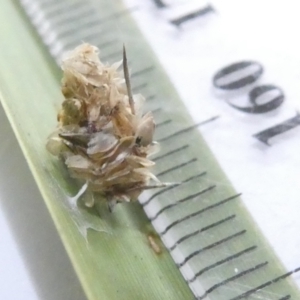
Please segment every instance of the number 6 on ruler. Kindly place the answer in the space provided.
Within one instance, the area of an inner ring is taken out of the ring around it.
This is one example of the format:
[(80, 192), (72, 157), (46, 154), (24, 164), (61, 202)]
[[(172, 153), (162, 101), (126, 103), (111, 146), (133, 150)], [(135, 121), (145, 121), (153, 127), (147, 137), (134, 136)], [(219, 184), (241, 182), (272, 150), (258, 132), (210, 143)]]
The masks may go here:
[[(263, 74), (263, 68), (260, 63), (253, 61), (241, 61), (230, 65), (223, 68), (216, 73), (213, 78), (213, 86), (219, 89), (231, 91), (240, 89), (256, 82)], [(283, 102), (285, 98), (284, 94), (281, 88), (271, 84), (266, 84), (254, 87), (248, 92), (249, 100), (249, 106), (244, 107), (227, 102), (232, 107), (243, 112), (253, 114), (260, 114), (269, 112), (279, 107)], [(296, 116), (272, 127), (255, 134), (253, 136), (262, 142), (269, 145), (268, 140), (274, 136), (285, 132), (299, 125), (300, 125), (300, 116), (297, 114)], [(271, 99), (267, 102), (258, 105), (258, 98), (268, 93), (272, 93)], [(229, 82), (227, 77), (231, 78), (234, 73), (242, 73), (233, 80)]]

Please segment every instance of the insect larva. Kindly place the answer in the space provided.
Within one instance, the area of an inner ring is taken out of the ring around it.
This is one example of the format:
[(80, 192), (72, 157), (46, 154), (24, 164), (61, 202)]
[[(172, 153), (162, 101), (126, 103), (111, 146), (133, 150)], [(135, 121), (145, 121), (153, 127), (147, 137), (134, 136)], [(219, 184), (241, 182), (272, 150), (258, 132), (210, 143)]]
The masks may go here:
[(161, 254), (162, 251), (159, 245), (156, 240), (157, 240), (158, 237), (157, 237), (152, 234), (150, 234), (147, 236), (148, 240), (150, 246), (156, 254)]
[[(153, 140), (155, 125), (152, 113), (142, 114), (142, 105), (145, 100), (142, 95), (132, 95), (130, 84), (125, 47), (123, 51), (123, 65), (124, 77), (118, 70), (122, 62), (118, 62), (109, 66), (102, 63), (98, 56), (99, 50), (94, 46), (87, 44), (82, 44), (69, 53), (62, 63), (63, 76), (62, 83), (62, 92), (64, 99), (62, 106), (58, 114), (58, 127), (48, 139), (47, 148), (53, 155), (61, 157), (68, 169), (71, 176), (83, 184), (87, 182), (87, 189), (101, 194), (111, 203), (136, 200), (144, 189), (163, 186), (149, 169), (155, 164), (148, 157), (157, 151), (158, 145)], [(157, 183), (149, 185), (151, 179)], [(95, 203), (89, 203), (90, 207)]]

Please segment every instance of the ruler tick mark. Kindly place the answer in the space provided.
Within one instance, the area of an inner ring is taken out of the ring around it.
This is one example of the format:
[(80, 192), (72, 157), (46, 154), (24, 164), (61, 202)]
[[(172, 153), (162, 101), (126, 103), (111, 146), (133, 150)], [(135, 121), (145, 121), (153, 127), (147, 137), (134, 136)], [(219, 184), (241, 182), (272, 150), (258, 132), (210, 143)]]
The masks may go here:
[(249, 290), (246, 292), (236, 297), (229, 299), (232, 300), (238, 300), (244, 298), (246, 298), (252, 294), (253, 294), (256, 292), (282, 280), (295, 273), (300, 271), (300, 267), (297, 268), (284, 274), (262, 284), (261, 285)]
[(206, 291), (202, 296), (197, 297), (198, 300), (201, 300), (205, 298), (211, 293), (218, 288), (226, 284), (231, 281), (233, 281), (239, 278), (257, 270), (267, 265), (269, 263), (266, 261), (244, 271), (240, 272), (240, 273), (229, 278), (212, 286), (212, 287), (207, 290)]
[(156, 175), (157, 177), (160, 176), (167, 174), (170, 172), (171, 172), (187, 165), (193, 162), (197, 161), (197, 158), (194, 158), (188, 161), (177, 165), (168, 169), (157, 174)]
[(134, 6), (136, 7), (130, 7), (132, 8), (125, 9), (116, 13), (105, 17), (101, 19), (101, 21), (97, 18), (89, 23), (86, 24), (89, 24), (91, 26), (98, 25), (102, 25), (108, 22), (113, 21), (116, 19), (128, 14), (129, 14), (135, 11), (136, 10), (138, 10), (138, 6)]
[(175, 221), (166, 227), (164, 231), (159, 234), (163, 235), (166, 234), (172, 227), (182, 222), (199, 215), (211, 209), (213, 209), (226, 203), (240, 196), (242, 194), (238, 194), (231, 197), (225, 199), (216, 203), (206, 207), (191, 214), (184, 217), (180, 219)]
[(224, 223), (235, 218), (236, 216), (237, 215), (232, 215), (228, 217), (204, 227), (189, 234), (184, 236), (178, 240), (178, 241), (174, 243), (175, 244), (168, 249), (171, 251), (172, 251), (181, 243), (190, 238), (195, 236), (200, 233), (215, 227)]
[[(59, 20), (56, 19), (53, 23), (54, 23), (53, 25), (57, 27), (58, 26), (62, 26), (70, 24), (73, 20), (74, 22), (74, 18), (82, 18), (82, 19), (90, 17), (93, 13), (93, 11), (89, 8), (85, 11), (84, 6), (82, 7), (77, 7), (74, 9), (73, 5), (69, 10), (69, 15), (67, 16), (65, 15)], [(81, 8), (80, 10), (77, 8)]]
[(150, 67), (145, 67), (145, 68), (138, 71), (136, 71), (131, 74), (131, 78), (133, 78), (139, 76), (143, 74), (154, 70), (154, 66), (148, 66)]
[(177, 264), (177, 265), (179, 268), (185, 265), (189, 260), (203, 252), (210, 249), (220, 245), (231, 240), (244, 234), (248, 231), (245, 230), (243, 230), (229, 236), (209, 245), (202, 248), (198, 250), (193, 252), (184, 259), (181, 263)]
[(115, 39), (111, 39), (113, 40), (109, 40), (103, 43), (96, 45), (100, 48), (98, 49), (102, 49), (102, 50), (107, 47), (112, 45), (113, 44), (117, 42), (117, 40)]
[(287, 300), (291, 299), (291, 296), (289, 295), (282, 297), (277, 300)]
[(219, 118), (219, 116), (215, 116), (211, 118), (186, 128), (178, 131), (170, 135), (165, 137), (158, 140), (158, 142), (163, 142), (181, 134), (189, 131), (198, 127), (202, 125), (204, 125), (215, 120)]
[(157, 108), (153, 110), (152, 111), (153, 115), (154, 114), (161, 111), (162, 110), (160, 106), (159, 108)]
[(148, 83), (146, 82), (141, 84), (140, 84), (132, 88), (132, 91), (138, 91), (148, 86)]
[(211, 190), (217, 186), (211, 186), (207, 188), (202, 190), (199, 192), (192, 195), (190, 195), (182, 199), (177, 201), (174, 203), (168, 205), (164, 207), (156, 213), (156, 215), (152, 217), (150, 217), (150, 221), (154, 221), (160, 214), (169, 209), (187, 201), (195, 198), (196, 197), (201, 195)]
[(108, 21), (114, 20), (124, 16), (125, 15), (131, 14), (133, 12), (139, 10), (139, 7), (138, 6), (135, 6), (128, 8), (118, 12), (119, 13), (116, 13), (103, 19), (103, 22), (100, 23), (102, 23)]
[(175, 184), (169, 187), (165, 188), (162, 190), (152, 195), (148, 200), (143, 203), (141, 203), (143, 207), (144, 207), (150, 203), (153, 199), (159, 195), (163, 194), (163, 193), (176, 187), (182, 185), (180, 184), (186, 183), (197, 178), (204, 176), (208, 173), (205, 172), (202, 172), (202, 173), (195, 175), (181, 182), (183, 183), (179, 184)]
[(159, 160), (167, 157), (174, 154), (186, 149), (190, 146), (189, 145), (185, 145), (183, 146), (182, 146), (164, 154), (153, 159), (154, 162), (155, 160), (155, 162)]
[[(97, 15), (95, 13), (93, 17), (90, 15), (89, 21), (84, 23), (85, 24), (81, 24), (80, 29), (82, 30), (87, 29), (91, 30), (92, 28), (96, 27), (100, 28), (99, 25), (101, 26), (107, 22), (115, 20), (117, 18), (121, 17), (138, 9), (138, 7), (134, 7), (132, 8), (126, 9), (122, 11), (112, 15), (108, 16), (104, 18), (100, 21)], [(74, 29), (69, 29), (64, 32), (59, 34), (58, 34), (60, 38), (65, 37), (69, 35), (72, 35)], [(99, 37), (100, 32), (97, 30), (95, 30), (97, 31)], [(87, 38), (86, 34), (83, 38), (85, 39)], [(60, 9), (64, 12), (66, 10), (64, 9)], [(94, 36), (96, 33), (93, 33)]]
[(226, 263), (242, 256), (243, 255), (253, 251), (257, 249), (257, 246), (253, 246), (244, 250), (227, 257), (228, 258), (223, 259), (200, 270), (196, 273), (194, 277), (188, 280), (188, 283), (192, 283), (193, 282), (200, 276), (206, 272), (214, 268)]
[(236, 217), (235, 213), (234, 215), (230, 215), (230, 216), (219, 221), (213, 223), (202, 228), (201, 230), (202, 232), (208, 230), (224, 223), (227, 221), (234, 219)]
[[(49, 18), (53, 17), (53, 18), (57, 16), (61, 13), (64, 13), (66, 8), (66, 7), (65, 3), (60, 2), (59, 5), (51, 6), (51, 9), (49, 5), (48, 9), (51, 11), (45, 12), (45, 16), (46, 15), (48, 19)], [(76, 9), (82, 7), (83, 5), (83, 3), (81, 2), (77, 3), (72, 4), (72, 9)], [(56, 3), (57, 5), (57, 2)]]
[(162, 0), (153, 0), (155, 4), (157, 7), (158, 8), (164, 8), (168, 6), (164, 3), (163, 2)]
[[(64, 5), (62, 2), (52, 1), (44, 1), (46, 2), (42, 2), (40, 3), (39, 1), (39, 5), (44, 8), (48, 8), (49, 9), (50, 7), (54, 7)], [(82, 6), (82, 2), (80, 2), (72, 4), (72, 6)], [(23, 0), (22, 2), (24, 2)], [(33, 2), (32, 0), (31, 2)]]
[(157, 124), (156, 125), (156, 129), (164, 125), (171, 123), (173, 121), (170, 119), (163, 121)]
[[(49, 1), (51, 2), (43, 2), (39, 3), (39, 6), (43, 8), (44, 9), (46, 8), (47, 9), (57, 6), (58, 4), (62, 4), (61, 3), (53, 2)], [(74, 6), (76, 5), (74, 2)], [(25, 2), (23, 1), (22, 1), (23, 3)], [(78, 2), (77, 5), (79, 4)]]
[(120, 51), (116, 51), (116, 52), (111, 53), (107, 55), (102, 58), (104, 62), (105, 61), (106, 61), (115, 57), (117, 57), (121, 55), (121, 52)]
[[(93, 20), (90, 16), (90, 21), (87, 22), (80, 27), (80, 31), (78, 31), (78, 36), (75, 37), (79, 37), (80, 32), (84, 32), (84, 35), (80, 37), (80, 41), (81, 40), (86, 38), (86, 32), (90, 32), (95, 29), (95, 32), (99, 34), (100, 34), (99, 28), (97, 20)], [(74, 23), (74, 27), (68, 28), (66, 28), (59, 32), (58, 29), (56, 33), (57, 39), (57, 40), (61, 40), (70, 37), (74, 37), (73, 34), (76, 26)], [(79, 42), (77, 39), (77, 43)]]
[(173, 18), (170, 22), (174, 25), (179, 27), (181, 24), (187, 21), (195, 18), (201, 16), (205, 15), (210, 12), (213, 12), (214, 10), (214, 8), (210, 5), (208, 5), (204, 8), (199, 9), (201, 10), (197, 10), (181, 17), (174, 19)]

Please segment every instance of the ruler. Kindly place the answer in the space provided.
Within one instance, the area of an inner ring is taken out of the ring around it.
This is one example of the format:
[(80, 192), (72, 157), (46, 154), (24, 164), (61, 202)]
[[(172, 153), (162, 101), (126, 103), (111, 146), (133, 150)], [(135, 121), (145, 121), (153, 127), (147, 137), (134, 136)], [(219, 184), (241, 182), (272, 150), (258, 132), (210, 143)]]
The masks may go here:
[[(197, 299), (298, 299), (299, 293), (288, 276), (300, 270), (285, 271), (247, 212), (240, 199), (241, 193), (234, 190), (198, 132), (197, 128), (213, 125), (219, 115), (212, 115), (195, 125), (177, 95), (170, 87), (168, 80), (130, 15), (137, 7), (127, 8), (119, 1), (85, 1), (25, 0), (20, 2), (55, 60), (59, 61), (64, 51), (72, 48), (82, 41), (90, 42), (100, 48), (102, 61), (114, 62), (120, 58), (122, 42), (126, 44), (132, 75), (133, 92), (142, 92), (147, 100), (147, 109), (152, 110), (157, 122), (156, 139), (160, 142), (162, 150), (154, 159), (157, 163), (156, 174), (163, 181), (183, 182), (183, 184), (145, 194), (140, 200), (142, 206), (175, 262)], [(177, 17), (173, 23), (180, 23)]]

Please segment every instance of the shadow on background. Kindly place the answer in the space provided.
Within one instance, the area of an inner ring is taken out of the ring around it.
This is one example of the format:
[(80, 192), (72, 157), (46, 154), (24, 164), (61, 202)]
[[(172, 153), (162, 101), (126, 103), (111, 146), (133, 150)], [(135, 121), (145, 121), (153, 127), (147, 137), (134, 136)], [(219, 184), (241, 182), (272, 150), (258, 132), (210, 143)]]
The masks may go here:
[(81, 300), (86, 298), (60, 239), (47, 209), (39, 192), (19, 146), (3, 110), (0, 104), (0, 135), (1, 139), (0, 150), (0, 207), (4, 212), (21, 254), (40, 299), (45, 300)]

